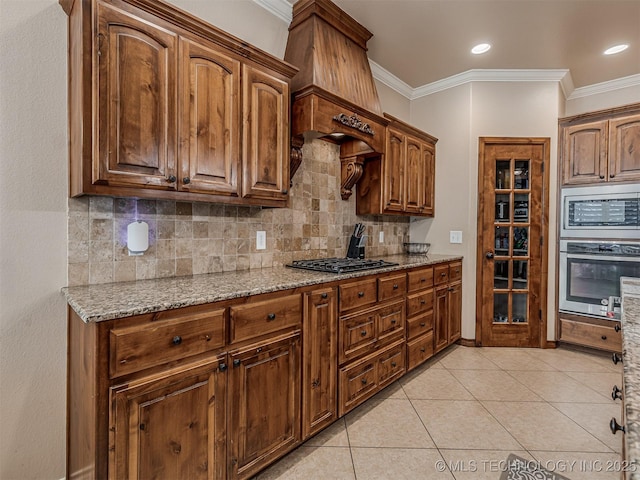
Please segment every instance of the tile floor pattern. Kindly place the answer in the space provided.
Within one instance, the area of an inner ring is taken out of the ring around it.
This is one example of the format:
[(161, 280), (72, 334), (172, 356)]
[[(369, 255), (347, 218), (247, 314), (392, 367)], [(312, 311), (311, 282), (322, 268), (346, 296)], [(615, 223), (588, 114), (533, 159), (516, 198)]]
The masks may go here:
[(607, 424), (613, 415), (620, 419), (621, 404), (610, 397), (613, 384), (621, 385), (623, 367), (614, 365), (609, 356), (564, 348), (550, 349), (477, 348), (454, 345), (396, 382), (257, 476), (257, 480), (287, 479), (324, 480), (376, 480), (427, 479), (470, 480), (499, 479), (506, 459), (511, 452), (574, 480), (620, 479), (619, 466), (622, 443), (621, 434), (612, 435)]

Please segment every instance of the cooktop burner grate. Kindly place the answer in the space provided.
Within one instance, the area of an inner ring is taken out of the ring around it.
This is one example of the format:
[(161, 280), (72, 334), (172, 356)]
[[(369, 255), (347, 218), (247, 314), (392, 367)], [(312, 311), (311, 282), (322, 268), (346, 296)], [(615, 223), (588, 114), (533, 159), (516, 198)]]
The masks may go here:
[(337, 273), (345, 273), (379, 268), (398, 265), (397, 263), (388, 262), (383, 260), (365, 259), (341, 258), (324, 258), (326, 259), (295, 260), (286, 267), (310, 270), (322, 272)]

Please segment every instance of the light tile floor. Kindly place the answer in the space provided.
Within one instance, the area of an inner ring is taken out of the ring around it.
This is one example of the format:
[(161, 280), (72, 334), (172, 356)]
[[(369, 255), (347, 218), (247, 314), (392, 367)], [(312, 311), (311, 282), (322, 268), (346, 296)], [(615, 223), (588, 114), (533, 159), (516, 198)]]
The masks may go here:
[(622, 436), (613, 436), (607, 427), (612, 416), (620, 418), (621, 404), (610, 397), (614, 383), (621, 387), (622, 368), (613, 364), (609, 356), (565, 348), (549, 349), (480, 348), (452, 346), (396, 382), (257, 476), (257, 480), (286, 479), (323, 480), (388, 480), (415, 479), (498, 480), (509, 454), (514, 453), (573, 480), (618, 479)]

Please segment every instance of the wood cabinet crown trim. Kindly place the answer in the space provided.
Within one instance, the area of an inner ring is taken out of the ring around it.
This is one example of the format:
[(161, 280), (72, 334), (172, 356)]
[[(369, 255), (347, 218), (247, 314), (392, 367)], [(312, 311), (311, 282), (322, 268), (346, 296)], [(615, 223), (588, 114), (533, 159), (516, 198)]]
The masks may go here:
[(427, 133), (410, 124), (403, 121), (385, 112), (383, 114), (384, 118), (389, 121), (389, 126), (394, 126), (394, 124), (399, 127), (403, 129), (405, 132), (417, 137), (422, 140), (434, 144), (438, 142), (438, 138)]
[(603, 119), (608, 119), (612, 117), (617, 117), (628, 114), (640, 113), (640, 103), (636, 103), (613, 108), (600, 110), (559, 118), (558, 123), (561, 127), (575, 123), (581, 123), (585, 121)]

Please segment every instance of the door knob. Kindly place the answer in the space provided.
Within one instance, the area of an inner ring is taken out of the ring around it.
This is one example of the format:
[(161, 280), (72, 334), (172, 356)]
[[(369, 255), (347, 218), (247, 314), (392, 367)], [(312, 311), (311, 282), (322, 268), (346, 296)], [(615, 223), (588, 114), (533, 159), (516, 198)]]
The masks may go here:
[(494, 253), (492, 252), (487, 252), (485, 255), (487, 259), (493, 259), (494, 257)]
[(626, 434), (625, 429), (625, 427), (618, 424), (616, 419), (613, 417), (610, 422), (610, 428), (611, 432), (615, 435), (617, 431), (621, 431)]

